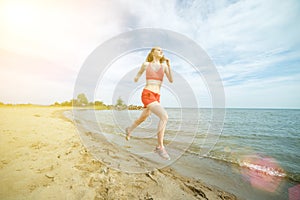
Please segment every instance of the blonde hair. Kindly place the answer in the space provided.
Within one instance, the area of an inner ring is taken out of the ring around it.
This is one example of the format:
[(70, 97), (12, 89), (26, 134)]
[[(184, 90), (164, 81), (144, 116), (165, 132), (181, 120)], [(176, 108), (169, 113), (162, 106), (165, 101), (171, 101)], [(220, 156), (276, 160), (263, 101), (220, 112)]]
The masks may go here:
[[(160, 47), (153, 47), (149, 53), (148, 54), (146, 58), (147, 63), (148, 62), (152, 62), (153, 60), (153, 51), (157, 49), (158, 48)], [(163, 63), (165, 60), (164, 56), (160, 59), (160, 63)]]

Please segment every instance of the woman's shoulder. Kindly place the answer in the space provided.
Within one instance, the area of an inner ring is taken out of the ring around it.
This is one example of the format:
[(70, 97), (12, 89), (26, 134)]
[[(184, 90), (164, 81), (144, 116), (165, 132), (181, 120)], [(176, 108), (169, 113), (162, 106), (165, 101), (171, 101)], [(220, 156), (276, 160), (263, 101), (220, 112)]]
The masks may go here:
[(141, 65), (145, 68), (148, 67), (150, 63), (151, 62), (146, 61)]
[(145, 65), (149, 65), (151, 63), (147, 61), (146, 61), (142, 64)]

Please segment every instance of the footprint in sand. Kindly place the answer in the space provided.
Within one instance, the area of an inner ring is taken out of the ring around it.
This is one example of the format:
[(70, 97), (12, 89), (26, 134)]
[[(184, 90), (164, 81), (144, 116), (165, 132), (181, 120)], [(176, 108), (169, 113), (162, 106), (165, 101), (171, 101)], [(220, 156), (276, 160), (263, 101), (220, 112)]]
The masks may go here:
[(0, 163), (0, 169), (5, 168), (3, 167), (9, 163), (9, 161), (5, 160), (1, 160)]
[(36, 142), (34, 143), (31, 145), (30, 144), (30, 148), (35, 149), (41, 149), (43, 147), (48, 146), (46, 143)]
[(43, 173), (51, 171), (55, 168), (54, 167), (52, 164), (51, 166), (40, 169), (41, 168), (37, 169), (37, 173)]

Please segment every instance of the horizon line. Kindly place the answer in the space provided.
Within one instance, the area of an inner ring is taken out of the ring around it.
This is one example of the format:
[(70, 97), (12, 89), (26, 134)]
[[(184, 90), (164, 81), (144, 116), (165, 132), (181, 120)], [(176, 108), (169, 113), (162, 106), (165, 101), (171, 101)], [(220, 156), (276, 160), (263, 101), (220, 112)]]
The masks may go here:
[[(163, 108), (170, 109), (180, 109), (178, 108), (187, 109), (277, 109), (277, 110), (281, 109), (298, 110), (300, 109), (300, 107), (231, 107), (233, 106), (227, 107), (190, 107), (167, 107), (167, 106)], [(8, 103), (0, 102), (0, 107), (1, 106), (45, 106), (43, 107), (51, 106), (55, 106), (52, 104), (41, 104), (23, 103)], [(56, 107), (74, 107), (72, 106), (63, 106), (59, 105)], [(140, 105), (132, 105), (135, 106), (142, 106)], [(1, 105), (1, 103), (2, 103), (4, 104)]]

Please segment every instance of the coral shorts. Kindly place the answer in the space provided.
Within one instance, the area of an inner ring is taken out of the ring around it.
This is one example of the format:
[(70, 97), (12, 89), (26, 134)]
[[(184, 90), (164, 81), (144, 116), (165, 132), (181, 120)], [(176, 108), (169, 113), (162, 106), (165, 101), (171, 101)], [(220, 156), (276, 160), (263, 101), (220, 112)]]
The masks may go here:
[(141, 96), (142, 101), (144, 105), (144, 109), (145, 108), (151, 103), (156, 101), (159, 102), (160, 102), (160, 94), (156, 93), (146, 89), (144, 89)]

